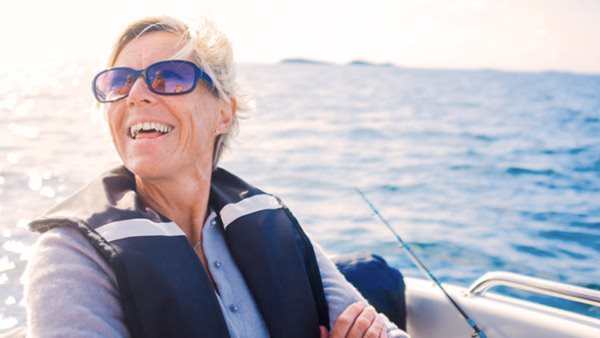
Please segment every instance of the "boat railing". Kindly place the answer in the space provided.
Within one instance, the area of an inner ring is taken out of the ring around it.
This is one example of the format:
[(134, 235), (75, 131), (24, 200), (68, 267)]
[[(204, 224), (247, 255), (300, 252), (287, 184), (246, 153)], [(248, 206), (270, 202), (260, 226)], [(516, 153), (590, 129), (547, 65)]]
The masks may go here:
[(495, 271), (487, 273), (475, 281), (465, 292), (465, 296), (483, 295), (491, 288), (497, 286), (504, 286), (524, 290), (535, 293), (551, 296), (600, 307), (600, 291), (563, 283), (502, 271)]

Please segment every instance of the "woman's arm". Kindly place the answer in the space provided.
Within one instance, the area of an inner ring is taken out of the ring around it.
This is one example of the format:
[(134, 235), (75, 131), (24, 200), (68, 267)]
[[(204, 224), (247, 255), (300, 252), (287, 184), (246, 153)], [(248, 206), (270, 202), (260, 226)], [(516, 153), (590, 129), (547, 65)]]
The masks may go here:
[(32, 257), (29, 261), (25, 273), (25, 298), (28, 326), (28, 337), (94, 337), (129, 337), (128, 331), (124, 324), (124, 318), (119, 301), (115, 276), (111, 269), (101, 256), (81, 234), (72, 228), (55, 228), (43, 234), (38, 240)]
[[(327, 256), (323, 250), (316, 242), (311, 240), (319, 267), (323, 284), (326, 299), (329, 307), (330, 327), (335, 331), (335, 324), (343, 313), (344, 322), (352, 321), (362, 314), (363, 310), (369, 310), (364, 306), (359, 303), (366, 304), (367, 302), (351, 283), (348, 282), (334, 264)], [(400, 338), (409, 336), (405, 332), (401, 330), (394, 324), (383, 314), (379, 314), (378, 317), (385, 325), (388, 337), (396, 337)]]

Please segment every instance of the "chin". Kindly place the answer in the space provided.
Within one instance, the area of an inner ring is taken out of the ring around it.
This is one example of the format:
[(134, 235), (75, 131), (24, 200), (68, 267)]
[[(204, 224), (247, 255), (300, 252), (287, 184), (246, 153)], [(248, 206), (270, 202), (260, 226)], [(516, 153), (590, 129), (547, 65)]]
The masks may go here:
[(124, 163), (126, 168), (137, 176), (144, 179), (156, 179), (163, 178), (169, 175), (171, 171), (165, 164), (155, 160), (148, 159), (148, 160), (137, 159), (135, 160), (129, 160)]

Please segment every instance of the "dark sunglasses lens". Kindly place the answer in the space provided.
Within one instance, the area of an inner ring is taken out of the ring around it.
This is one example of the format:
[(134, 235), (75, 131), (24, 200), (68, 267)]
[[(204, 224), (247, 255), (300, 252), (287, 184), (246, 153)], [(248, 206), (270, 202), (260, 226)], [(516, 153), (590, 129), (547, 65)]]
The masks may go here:
[(186, 92), (192, 89), (194, 85), (195, 75), (195, 68), (191, 63), (174, 61), (172, 62), (163, 62), (149, 67), (147, 71), (148, 82), (153, 90), (158, 93), (171, 94)]
[(94, 86), (96, 95), (99, 100), (103, 102), (107, 102), (114, 101), (127, 96), (134, 82), (132, 70), (124, 69), (112, 69), (99, 74), (96, 79)]

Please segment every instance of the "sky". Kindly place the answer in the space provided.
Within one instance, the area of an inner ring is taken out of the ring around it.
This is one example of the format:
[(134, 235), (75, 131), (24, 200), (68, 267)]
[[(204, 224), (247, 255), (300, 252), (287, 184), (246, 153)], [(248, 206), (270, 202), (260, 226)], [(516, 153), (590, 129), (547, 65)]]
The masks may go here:
[(516, 71), (567, 71), (581, 73), (600, 73), (600, 1), (596, 0), (379, 0), (308, 0), (296, 1), (274, 0), (241, 1), (225, 0), (202, 1), (196, 0), (129, 1), (123, 0), (78, 1), (58, 0), (19, 0), (6, 3), (0, 13), (0, 37), (3, 48), (0, 57), (4, 65), (25, 65), (30, 62), (44, 62), (48, 60), (83, 59), (106, 60), (115, 37), (130, 21), (149, 15), (165, 14), (190, 19), (202, 16), (212, 19), (229, 37), (233, 44), (236, 62), (276, 63), (284, 58), (307, 58), (336, 63), (344, 63), (358, 59), (374, 62), (389, 62), (402, 67), (466, 69), (492, 69)]

